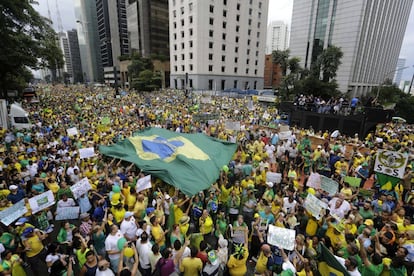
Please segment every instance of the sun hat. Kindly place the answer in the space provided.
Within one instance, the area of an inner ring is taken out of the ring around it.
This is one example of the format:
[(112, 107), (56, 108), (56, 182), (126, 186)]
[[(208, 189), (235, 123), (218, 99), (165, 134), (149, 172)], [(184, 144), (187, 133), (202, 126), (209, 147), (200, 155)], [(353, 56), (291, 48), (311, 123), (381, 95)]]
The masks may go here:
[(9, 188), (9, 190), (17, 190), (18, 188), (18, 186), (14, 185), (10, 185)]
[(134, 213), (129, 211), (125, 213), (124, 218), (127, 219), (134, 215)]

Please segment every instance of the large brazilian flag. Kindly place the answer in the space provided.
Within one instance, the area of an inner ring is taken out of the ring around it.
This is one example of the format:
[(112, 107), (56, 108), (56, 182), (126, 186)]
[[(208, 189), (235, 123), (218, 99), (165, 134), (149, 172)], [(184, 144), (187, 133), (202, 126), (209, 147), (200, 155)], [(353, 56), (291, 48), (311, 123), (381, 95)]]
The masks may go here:
[(172, 132), (165, 129), (157, 128), (149, 128), (142, 131), (135, 133), (133, 137), (128, 138), (114, 145), (108, 146), (100, 145), (99, 150), (104, 155), (127, 161), (136, 164), (143, 172), (151, 174), (176, 187), (184, 193), (191, 196), (202, 190), (209, 188), (219, 177), (220, 170), (223, 166), (228, 164), (237, 148), (236, 144), (220, 140), (201, 134), (187, 134)]
[(335, 257), (324, 244), (321, 244), (321, 253), (319, 257), (319, 260), (318, 269), (321, 276), (350, 276), (349, 272), (346, 269)]

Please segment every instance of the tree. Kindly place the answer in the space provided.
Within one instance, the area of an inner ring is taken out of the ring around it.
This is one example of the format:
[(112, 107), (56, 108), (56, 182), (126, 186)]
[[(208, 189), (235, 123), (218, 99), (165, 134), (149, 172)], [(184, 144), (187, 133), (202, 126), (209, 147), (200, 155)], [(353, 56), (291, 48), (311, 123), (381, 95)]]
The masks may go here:
[(44, 40), (47, 33), (48, 25), (48, 21), (37, 12), (31, 5), (36, 3), (32, 0), (2, 0), (0, 3), (0, 65), (0, 89), (4, 92), (8, 89), (19, 89), (23, 88), (30, 74), (27, 68), (38, 69), (38, 59), (42, 57), (43, 53), (42, 48), (44, 45)]
[(285, 49), (287, 50), (276, 50), (272, 52), (272, 60), (273, 64), (278, 64), (280, 67), (282, 71), (282, 76), (286, 76), (288, 67), (289, 56), (290, 52), (289, 49)]
[(49, 24), (45, 29), (45, 35), (42, 41), (41, 48), (41, 54), (42, 66), (49, 69), (51, 72), (51, 79), (52, 83), (64, 80), (63, 76), (59, 72), (59, 77), (57, 71), (63, 67), (64, 63), (63, 54), (58, 44), (58, 36), (54, 30), (53, 30)]
[(152, 91), (160, 88), (161, 86), (161, 76), (159, 72), (154, 72), (150, 70), (147, 69), (140, 72), (138, 77), (132, 79), (132, 83), (131, 86), (136, 89), (140, 91)]
[(321, 67), (319, 68), (322, 72), (322, 81), (326, 83), (335, 78), (339, 65), (341, 65), (341, 58), (343, 57), (343, 53), (341, 49), (339, 47), (333, 46), (329, 46), (328, 48), (324, 49), (318, 59), (318, 63)]

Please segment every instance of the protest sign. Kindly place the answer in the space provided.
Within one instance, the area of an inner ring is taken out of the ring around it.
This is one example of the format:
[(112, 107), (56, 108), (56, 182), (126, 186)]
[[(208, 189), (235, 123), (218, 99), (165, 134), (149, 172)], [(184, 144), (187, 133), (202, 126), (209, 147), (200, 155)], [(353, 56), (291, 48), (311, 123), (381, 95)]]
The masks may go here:
[(216, 125), (216, 120), (208, 120), (208, 125)]
[(290, 137), (291, 139), (292, 133), (291, 131), (282, 131), (284, 132), (279, 132), (279, 139), (282, 140), (288, 140)]
[(286, 132), (290, 130), (289, 126), (287, 125), (280, 125), (279, 127), (279, 131), (282, 132)]
[(380, 173), (402, 179), (404, 177), (404, 173), (407, 163), (408, 159), (408, 155), (403, 153), (393, 151), (383, 150), (379, 150), (377, 154), (376, 160), (375, 162), (374, 171)]
[(319, 174), (318, 173), (314, 173), (312, 172), (309, 177), (307, 182), (307, 186), (316, 189), (320, 189), (321, 187), (321, 178)]
[(65, 220), (78, 219), (80, 210), (80, 207), (76, 206), (75, 207), (71, 207), (57, 208), (56, 211), (56, 215), (55, 220)]
[(295, 230), (288, 229), (274, 226), (273, 225), (269, 225), (269, 229), (267, 238), (267, 242), (272, 245), (288, 250), (293, 250), (295, 246)]
[(312, 214), (312, 216), (316, 218), (316, 219), (320, 219), (321, 213), (323, 209), (328, 209), (328, 205), (313, 195), (309, 193), (308, 194), (304, 203), (304, 207), (308, 212)]
[(6, 226), (8, 226), (27, 212), (27, 208), (25, 206), (25, 200), (23, 199), (21, 200), (10, 207), (0, 212), (0, 221)]
[(281, 181), (282, 177), (281, 173), (267, 172), (266, 175), (266, 182), (271, 182), (275, 184), (279, 184)]
[(79, 149), (79, 153), (80, 159), (88, 158), (93, 157), (95, 156), (94, 147), (87, 147), (89, 148), (85, 148)]
[(136, 189), (137, 193), (144, 190), (148, 189), (152, 187), (151, 182), (151, 175), (148, 175), (142, 178), (138, 179), (136, 186)]
[(80, 197), (87, 192), (92, 189), (92, 188), (89, 182), (88, 178), (85, 177), (75, 184), (70, 187), (70, 188), (75, 199), (79, 198)]
[(321, 175), (321, 189), (325, 191), (330, 195), (334, 195), (337, 193), (339, 185), (336, 181), (330, 178)]
[(240, 131), (240, 122), (236, 121), (226, 121), (225, 124), (225, 129), (227, 130), (231, 130)]
[(361, 178), (353, 177), (349, 176), (345, 176), (344, 181), (344, 182), (348, 183), (351, 187), (359, 187), (361, 182)]
[(77, 129), (76, 127), (72, 127), (72, 128), (67, 129), (67, 132), (68, 136), (74, 136), (79, 134)]
[(43, 193), (39, 195), (37, 195), (29, 199), (29, 204), (33, 214), (38, 212), (51, 206), (55, 204), (55, 199), (53, 194), (52, 191), (49, 190), (49, 191)]

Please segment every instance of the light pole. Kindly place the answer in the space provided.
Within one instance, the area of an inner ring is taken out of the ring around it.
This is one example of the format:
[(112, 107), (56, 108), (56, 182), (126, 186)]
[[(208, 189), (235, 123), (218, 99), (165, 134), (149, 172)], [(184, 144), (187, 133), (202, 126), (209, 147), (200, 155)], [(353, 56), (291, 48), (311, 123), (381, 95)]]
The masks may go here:
[(394, 70), (390, 71), (385, 74), (384, 75), (382, 79), (382, 82), (379, 84), (377, 93), (376, 98), (377, 100), (379, 95), (379, 94), (382, 87), (385, 82), (387, 77), (392, 73), (396, 73), (395, 72), (403, 70), (412, 67), (410, 66), (404, 66), (406, 67), (401, 67)]

